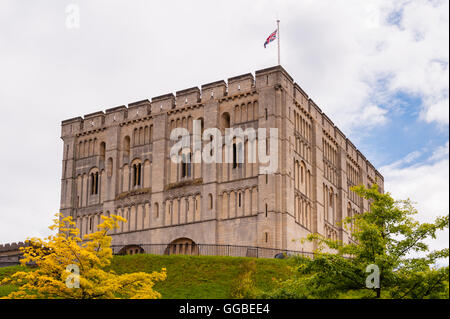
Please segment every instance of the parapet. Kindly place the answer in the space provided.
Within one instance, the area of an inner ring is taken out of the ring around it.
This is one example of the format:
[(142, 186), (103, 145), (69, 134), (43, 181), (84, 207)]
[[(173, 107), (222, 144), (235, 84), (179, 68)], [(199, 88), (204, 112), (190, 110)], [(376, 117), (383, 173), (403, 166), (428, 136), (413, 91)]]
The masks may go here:
[(219, 80), (221, 81), (217, 81), (203, 85), (201, 87), (202, 95), (201, 93), (201, 98), (202, 102), (213, 99), (217, 98), (221, 98), (225, 96), (227, 93), (227, 85), (225, 81), (223, 80)]
[[(105, 114), (103, 111), (100, 111), (92, 113), (85, 115), (84, 116), (84, 120), (85, 124), (84, 126), (85, 130), (89, 130), (93, 128), (94, 127), (100, 127), (104, 124), (105, 118)], [(88, 125), (86, 125), (86, 121), (88, 121)]]
[(160, 95), (162, 96), (153, 97), (151, 100), (151, 113), (153, 114), (168, 111), (175, 107), (175, 97), (173, 93), (168, 93), (170, 94)]
[(281, 65), (277, 65), (277, 66), (267, 68), (259, 70), (255, 72), (255, 75), (257, 78), (263, 75), (267, 75), (273, 73), (278, 73), (282, 74), (288, 79), (292, 82), (293, 82), (293, 79), (289, 74)]
[(331, 134), (331, 129), (334, 129), (335, 126), (332, 120), (324, 113), (322, 113), (322, 124), (325, 129), (326, 130)]
[(346, 137), (344, 133), (336, 126), (334, 128), (335, 132), (335, 136), (338, 143), (341, 147), (345, 147), (345, 142), (347, 138)]
[(200, 89), (197, 87), (193, 87), (183, 90), (177, 91), (176, 94), (176, 98), (175, 103), (177, 107), (180, 106), (180, 107), (187, 104), (195, 104), (200, 102)]
[(144, 99), (146, 100), (143, 100), (131, 103), (128, 104), (128, 113), (127, 118), (131, 120), (134, 119), (143, 117), (147, 116), (152, 113), (151, 112), (151, 103), (148, 99)]
[[(80, 133), (93, 130), (119, 122), (141, 118), (168, 111), (172, 109), (189, 105), (201, 103), (213, 99), (218, 99), (228, 96), (237, 95), (244, 92), (252, 91), (256, 86), (256, 82), (260, 81), (262, 85), (275, 85), (289, 82), (293, 89), (293, 81), (291, 76), (280, 66), (277, 66), (256, 71), (256, 78), (250, 73), (228, 78), (227, 83), (223, 80), (217, 81), (202, 85), (201, 89), (194, 87), (178, 91), (174, 94), (170, 93), (139, 101), (128, 104), (128, 108), (124, 105), (107, 109), (105, 112), (101, 111), (88, 114), (83, 117), (77, 117), (62, 121), (62, 137), (69, 136)], [(284, 77), (287, 81), (280, 81)], [(304, 92), (300, 88), (299, 92)]]
[(29, 246), (29, 243), (19, 242), (18, 243), (14, 242), (13, 243), (9, 243), (5, 244), (4, 245), (0, 244), (0, 252), (5, 252), (10, 251), (19, 250), (20, 247), (24, 247)]
[(76, 117), (62, 121), (62, 125), (78, 122), (84, 121), (83, 120), (83, 118), (79, 116), (77, 117)]
[(82, 128), (84, 124), (84, 121), (82, 117), (76, 117), (62, 121), (61, 128), (61, 137), (70, 136), (79, 132)]
[(318, 121), (321, 119), (323, 112), (311, 98), (309, 98), (308, 109), (308, 110), (313, 118), (314, 118)]
[(289, 95), (294, 96), (294, 82), (292, 77), (288, 73), (282, 66), (278, 65), (278, 66), (271, 67), (256, 71), (255, 73), (256, 81), (256, 85), (255, 85), (257, 89), (265, 87), (274, 87), (272, 86), (282, 87)]
[(300, 104), (303, 109), (308, 110), (309, 110), (308, 104), (308, 100), (309, 98), (307, 94), (305, 92), (300, 86), (299, 84), (295, 83), (293, 85), (293, 95), (295, 100)]
[[(345, 136), (299, 85), (281, 65), (255, 71), (255, 76), (249, 73), (228, 78), (227, 81), (221, 80), (201, 85), (201, 90), (197, 86), (178, 91), (174, 94), (170, 93), (139, 101), (120, 106), (108, 109), (105, 113), (101, 111), (88, 114), (83, 117), (77, 117), (62, 121), (62, 136), (69, 136), (77, 133), (99, 128), (104, 125), (110, 125), (128, 120), (148, 117), (174, 109), (222, 98), (252, 91), (256, 89), (268, 87), (281, 87), (299, 103), (312, 119), (321, 125), (323, 129), (343, 147), (354, 161), (360, 163), (359, 158), (371, 165), (370, 163)], [(380, 174), (376, 173), (382, 178)]]
[(116, 107), (110, 108), (105, 111), (105, 124), (107, 125), (111, 125), (116, 122), (119, 123), (127, 119), (128, 115), (128, 109), (125, 105), (121, 105)]
[(250, 73), (246, 73), (248, 74), (245, 74), (229, 78), (228, 79), (228, 95), (232, 95), (239, 94), (239, 93), (251, 90), (254, 86), (254, 78), (252, 74)]

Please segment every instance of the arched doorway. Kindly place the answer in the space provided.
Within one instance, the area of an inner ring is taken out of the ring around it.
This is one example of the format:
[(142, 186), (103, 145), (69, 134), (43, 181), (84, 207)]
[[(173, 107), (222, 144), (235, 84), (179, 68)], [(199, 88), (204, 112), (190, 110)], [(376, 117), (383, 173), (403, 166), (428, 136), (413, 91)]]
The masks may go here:
[(121, 249), (118, 254), (121, 255), (126, 255), (141, 254), (145, 252), (143, 248), (137, 245), (128, 245), (121, 248)]
[(166, 248), (164, 254), (167, 255), (179, 254), (190, 255), (198, 255), (198, 247), (194, 241), (188, 238), (178, 238), (170, 243)]

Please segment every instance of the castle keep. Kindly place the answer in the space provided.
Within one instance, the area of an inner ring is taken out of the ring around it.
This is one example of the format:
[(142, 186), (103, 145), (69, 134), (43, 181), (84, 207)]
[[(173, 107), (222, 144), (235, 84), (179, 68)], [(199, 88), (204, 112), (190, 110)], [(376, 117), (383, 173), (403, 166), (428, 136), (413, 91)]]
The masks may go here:
[[(314, 246), (293, 241), (313, 232), (348, 242), (349, 234), (338, 224), (343, 218), (369, 209), (367, 202), (348, 189), (358, 184), (369, 186), (376, 182), (383, 192), (383, 177), (308, 96), (280, 65), (243, 75), (184, 90), (110, 109), (63, 121), (61, 135), (64, 145), (61, 196), (61, 214), (73, 216), (82, 235), (96, 231), (101, 215), (119, 214), (129, 221), (111, 234), (115, 245), (187, 243), (192, 244), (220, 244), (264, 247), (282, 249), (312, 251)], [(248, 140), (243, 143), (244, 163), (174, 163), (170, 158), (170, 150), (174, 143), (169, 136), (175, 127), (184, 127), (193, 135), (193, 120), (200, 120), (202, 130), (215, 127), (222, 131), (226, 128), (278, 128), (277, 170), (272, 174), (260, 174), (259, 163), (248, 162)]]

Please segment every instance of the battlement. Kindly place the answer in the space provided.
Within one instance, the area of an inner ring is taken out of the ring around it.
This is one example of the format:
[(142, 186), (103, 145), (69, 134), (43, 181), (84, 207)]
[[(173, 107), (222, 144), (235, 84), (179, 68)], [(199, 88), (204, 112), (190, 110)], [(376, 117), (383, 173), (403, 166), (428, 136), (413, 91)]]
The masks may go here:
[(20, 247), (25, 247), (29, 246), (29, 243), (25, 242), (26, 243), (22, 242), (15, 243), (17, 242), (12, 242), (14, 243), (0, 244), (0, 252), (7, 252), (12, 251), (19, 250)]
[[(271, 87), (281, 88), (286, 91), (303, 110), (308, 117), (316, 121), (333, 141), (348, 152), (349, 156), (361, 167), (374, 167), (349, 140), (345, 135), (294, 80), (282, 66), (275, 66), (255, 71), (254, 75), (250, 73), (246, 73), (223, 80), (216, 81), (182, 90), (157, 96), (147, 99), (107, 109), (105, 112), (99, 111), (79, 117), (75, 117), (62, 121), (62, 137), (75, 135), (99, 129), (126, 121), (132, 121), (139, 118), (150, 118), (156, 115), (176, 109), (222, 99), (226, 97), (233, 97), (264, 88)], [(375, 175), (383, 179), (380, 173), (373, 168)]]
[[(266, 69), (255, 71), (256, 78), (250, 73), (228, 78), (227, 82), (221, 80), (202, 85), (200, 87), (193, 87), (166, 94), (157, 96), (150, 99), (129, 103), (128, 107), (124, 105), (107, 109), (105, 112), (101, 111), (87, 114), (82, 117), (75, 117), (62, 121), (61, 125), (63, 126), (62, 136), (71, 135), (78, 132), (88, 131), (114, 122), (118, 122), (136, 117), (145, 117), (168, 111), (174, 108), (181, 107), (188, 105), (203, 103), (213, 99), (218, 99), (228, 96), (235, 95), (253, 90), (257, 87), (273, 85), (279, 83), (280, 78), (277, 74), (283, 74), (293, 86), (292, 78), (280, 65)], [(71, 129), (64, 129), (67, 125)]]

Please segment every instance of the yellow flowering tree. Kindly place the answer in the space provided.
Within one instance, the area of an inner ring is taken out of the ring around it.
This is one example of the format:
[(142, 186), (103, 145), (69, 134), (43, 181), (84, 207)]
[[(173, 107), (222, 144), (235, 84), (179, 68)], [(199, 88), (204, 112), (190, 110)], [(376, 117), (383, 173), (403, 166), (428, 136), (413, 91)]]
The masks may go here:
[(125, 218), (115, 215), (109, 217), (101, 216), (103, 222), (98, 225), (98, 231), (84, 236), (82, 240), (79, 236), (79, 232), (71, 216), (67, 217), (57, 214), (53, 225), (48, 228), (57, 231), (56, 235), (51, 235), (44, 239), (32, 238), (28, 240), (29, 246), (21, 248), (24, 257), (21, 261), (22, 265), (32, 265), (33, 267), (27, 271), (17, 272), (10, 277), (3, 280), (2, 284), (13, 284), (19, 286), (18, 290), (10, 294), (5, 298), (104, 298), (111, 299), (115, 298), (154, 299), (160, 298), (161, 294), (153, 289), (154, 282), (166, 280), (166, 269), (164, 268), (159, 272), (148, 273), (140, 272), (119, 275), (108, 269), (112, 259), (111, 238), (107, 233), (111, 230), (118, 227), (118, 222), (126, 222)]

